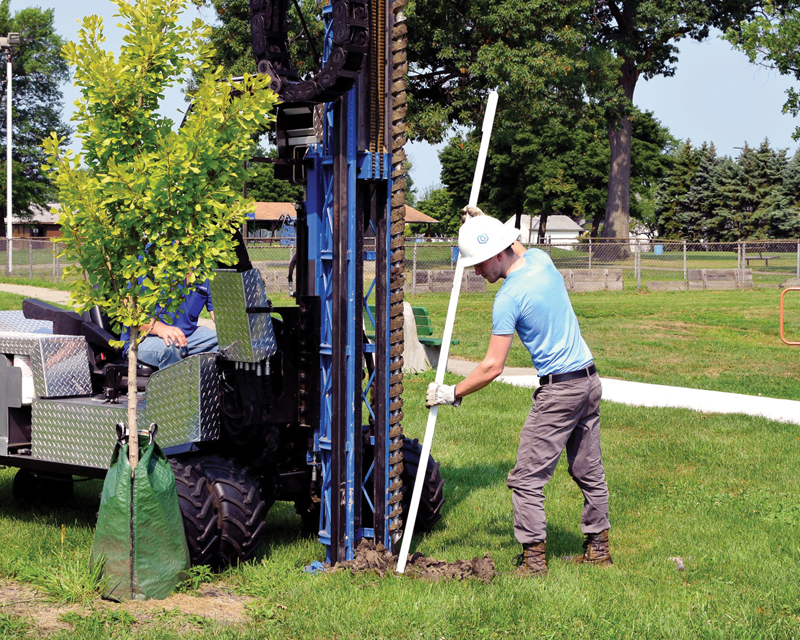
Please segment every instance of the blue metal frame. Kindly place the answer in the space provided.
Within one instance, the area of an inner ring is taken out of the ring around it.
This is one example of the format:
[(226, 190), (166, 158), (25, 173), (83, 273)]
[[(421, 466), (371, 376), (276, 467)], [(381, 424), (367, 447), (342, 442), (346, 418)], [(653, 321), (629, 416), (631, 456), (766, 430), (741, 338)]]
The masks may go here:
[[(307, 189), (308, 259), (314, 262), (315, 294), (320, 297), (320, 426), (315, 430), (313, 458), (318, 455), (322, 470), (321, 508), (319, 538), (327, 548), (327, 560), (331, 561), (332, 529), (332, 504), (336, 496), (332, 458), (333, 440), (333, 316), (335, 288), (333, 263), (342, 256), (335, 256), (334, 237), (334, 136), (338, 136), (341, 127), (346, 127), (344, 151), (346, 183), (344, 219), (339, 221), (347, 236), (345, 266), (347, 290), (344, 294), (346, 308), (345, 393), (349, 401), (344, 404), (346, 427), (345, 459), (345, 559), (350, 561), (357, 541), (363, 537), (374, 538), (374, 529), (370, 527), (355, 528), (356, 499), (364, 506), (363, 522), (374, 513), (374, 504), (368, 488), (373, 479), (374, 461), (356, 488), (355, 449), (368, 425), (355, 426), (355, 403), (360, 396), (366, 408), (362, 415), (367, 419), (371, 414), (376, 424), (385, 425), (388, 432), (389, 388), (377, 391), (385, 394), (385, 416), (374, 416), (369, 401), (369, 389), (375, 386), (375, 372), (362, 392), (362, 364), (355, 347), (362, 338), (362, 313), (375, 287), (375, 280), (371, 283), (362, 299), (357, 300), (357, 261), (363, 259), (358, 246), (357, 180), (387, 181), (386, 214), (382, 223), (386, 224), (384, 252), (390, 256), (391, 200), (391, 159), (389, 154), (373, 154), (358, 150), (358, 84), (339, 101), (338, 109), (334, 103), (325, 104), (323, 123), (323, 143), (310, 149), (308, 155)], [(330, 5), (322, 9), (327, 24), (323, 57), (327, 58), (331, 45)], [(384, 451), (384, 486), (388, 487), (389, 453), (387, 445)], [(391, 264), (388, 259), (386, 272), (375, 275), (389, 282)], [(383, 542), (388, 548), (392, 543), (387, 526)], [(374, 353), (375, 345), (363, 344), (364, 353)], [(387, 321), (383, 345), (389, 345), (389, 325)], [(390, 292), (387, 285), (384, 303), (388, 313)], [(389, 380), (389, 361), (386, 357), (384, 379)], [(384, 516), (387, 521), (391, 508), (388, 504)], [(345, 122), (336, 122), (336, 113)]]

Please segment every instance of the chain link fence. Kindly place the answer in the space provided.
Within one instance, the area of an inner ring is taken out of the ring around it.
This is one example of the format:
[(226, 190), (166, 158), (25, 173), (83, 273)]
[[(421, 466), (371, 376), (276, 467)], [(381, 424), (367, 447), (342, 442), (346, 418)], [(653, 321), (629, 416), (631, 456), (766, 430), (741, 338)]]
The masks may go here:
[[(1, 272), (4, 276), (28, 280), (38, 280), (58, 283), (62, 279), (64, 265), (57, 255), (58, 251), (57, 246), (50, 239), (39, 239), (13, 238), (12, 240), (0, 239), (0, 250)], [(9, 263), (9, 251), (11, 259)]]
[[(800, 240), (775, 240), (716, 243), (634, 240), (623, 242), (594, 241), (525, 245), (539, 248), (548, 253), (563, 276), (568, 290), (578, 292), (628, 290), (700, 290), (758, 288), (781, 288), (800, 285)], [(457, 256), (457, 239), (408, 238), (405, 247), (405, 287), (407, 293), (417, 295), (451, 290)], [(48, 239), (15, 238), (11, 241), (0, 239), (0, 258), (4, 275), (22, 280), (62, 281), (64, 265), (57, 255), (57, 246)], [(248, 250), (252, 263), (264, 275), (267, 292), (290, 292), (289, 274), (291, 260), (297, 254), (294, 239), (248, 239)], [(364, 278), (367, 283), (373, 278), (376, 257), (374, 238), (364, 238)], [(470, 269), (465, 272), (463, 291), (485, 291), (485, 282)], [(8, 259), (9, 245), (11, 249), (12, 264), (10, 270)]]
[[(606, 290), (700, 290), (758, 288), (781, 288), (800, 285), (800, 240), (778, 240), (711, 243), (676, 241), (631, 240), (626, 242), (587, 240), (586, 241), (525, 245), (546, 251), (563, 276), (568, 290), (579, 292)], [(424, 293), (434, 290), (430, 285), (441, 271), (454, 271), (457, 256), (457, 239), (434, 241), (427, 239), (410, 239), (406, 246), (406, 280), (413, 293)]]

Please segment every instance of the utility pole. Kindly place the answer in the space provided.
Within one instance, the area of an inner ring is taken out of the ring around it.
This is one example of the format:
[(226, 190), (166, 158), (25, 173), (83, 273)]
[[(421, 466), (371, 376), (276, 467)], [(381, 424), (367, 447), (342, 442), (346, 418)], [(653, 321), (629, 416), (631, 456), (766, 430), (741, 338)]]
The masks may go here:
[(13, 242), (12, 217), (12, 66), (13, 48), (20, 43), (19, 33), (9, 33), (5, 38), (0, 37), (0, 50), (5, 53), (7, 65), (7, 89), (6, 102), (7, 116), (6, 120), (7, 132), (7, 151), (6, 155), (7, 175), (7, 202), (6, 225), (8, 269), (8, 274), (12, 273), (12, 246)]

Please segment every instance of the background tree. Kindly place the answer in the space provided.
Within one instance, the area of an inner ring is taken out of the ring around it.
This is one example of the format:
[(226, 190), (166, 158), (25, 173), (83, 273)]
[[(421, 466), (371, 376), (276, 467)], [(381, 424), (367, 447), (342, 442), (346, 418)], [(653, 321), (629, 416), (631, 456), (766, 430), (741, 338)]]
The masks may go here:
[[(68, 275), (78, 276), (72, 290), (72, 301), (84, 311), (98, 304), (118, 327), (131, 327), (128, 376), (128, 398), (136, 398), (136, 361), (140, 326), (148, 324), (158, 308), (175, 312), (182, 302), (184, 288), (212, 276), (217, 263), (234, 263), (232, 232), (240, 226), (253, 203), (242, 198), (241, 188), (246, 172), (242, 163), (254, 150), (253, 136), (270, 121), (269, 109), (278, 99), (267, 87), (266, 79), (246, 75), (242, 85), (226, 82), (221, 68), (213, 69), (207, 29), (199, 19), (187, 28), (177, 22), (186, 0), (142, 0), (131, 6), (124, 0), (114, 0), (127, 32), (119, 57), (100, 48), (103, 40), (102, 20), (96, 16), (85, 17), (77, 41), (64, 46), (64, 56), (75, 69), (75, 83), (82, 89), (74, 118), (82, 145), (81, 155), (59, 149), (63, 141), (54, 133), (43, 142), (61, 203), (62, 254), (70, 265)], [(156, 112), (165, 89), (180, 83), (188, 71), (201, 78), (194, 96), (194, 107), (182, 129), (173, 132), (174, 122)], [(128, 432), (137, 433), (136, 402), (128, 403)], [(130, 437), (132, 468), (136, 468), (136, 437)], [(242, 95), (232, 96), (234, 85)]]
[(671, 169), (658, 186), (655, 213), (659, 237), (703, 241), (730, 241), (756, 239), (798, 237), (798, 203), (800, 196), (800, 158), (787, 163), (785, 150), (773, 150), (765, 139), (757, 149), (745, 144), (736, 160), (726, 157), (718, 157), (713, 144), (704, 144), (698, 149), (693, 148), (690, 142), (682, 143), (675, 152)]
[(689, 140), (679, 144), (673, 152), (670, 169), (658, 185), (656, 196), (655, 213), (657, 236), (667, 239), (681, 239), (685, 231), (683, 224), (684, 198), (691, 188), (694, 175), (699, 165), (700, 160), (696, 151)]
[[(800, 3), (777, 0), (763, 0), (747, 18), (730, 26), (726, 31), (725, 38), (737, 48), (747, 54), (751, 62), (773, 69), (784, 75), (790, 75), (800, 80)], [(800, 93), (793, 87), (787, 90), (787, 100), (783, 107), (783, 113), (790, 113), (796, 117), (800, 111)], [(800, 139), (800, 126), (793, 133), (794, 140)]]
[[(41, 145), (42, 136), (52, 131), (68, 145), (72, 129), (61, 120), (63, 97), (60, 85), (69, 79), (68, 64), (59, 56), (64, 41), (55, 31), (53, 9), (25, 8), (11, 16), (8, 0), (1, 0), (0, 5), (0, 33), (20, 32), (20, 44), (15, 48), (12, 64), (12, 122), (13, 128), (12, 151), (12, 199), (13, 213), (21, 218), (30, 217), (29, 205), (36, 204), (44, 206), (52, 201), (54, 191), (50, 179), (41, 169), (46, 157)], [(3, 81), (0, 85), (0, 143), (4, 150), (6, 143), (6, 98), (7, 84)], [(0, 187), (3, 203), (6, 198), (6, 183), (4, 179)], [(5, 176), (5, 153), (3, 153), (2, 172)]]
[(589, 24), (584, 17), (593, 3), (587, 0), (458, 0), (447, 2), (436, 0), (411, 0), (406, 12), (409, 35), (409, 136), (439, 143), (457, 124), (472, 129), (480, 126), (485, 98), (491, 88), (499, 87), (498, 121), (524, 121), (535, 118), (573, 114), (582, 110), (588, 100), (614, 97), (603, 93), (616, 76), (612, 58), (600, 48), (589, 46)]
[(460, 208), (455, 205), (452, 195), (447, 189), (440, 186), (430, 188), (425, 191), (415, 205), (418, 210), (438, 220), (438, 224), (429, 225), (425, 224), (409, 224), (410, 233), (414, 235), (421, 235), (429, 233), (442, 237), (456, 237), (461, 224)]
[[(302, 185), (294, 185), (284, 180), (274, 178), (274, 166), (268, 163), (256, 162), (249, 162), (248, 167), (248, 172), (246, 180), (247, 188), (247, 196), (258, 202), (286, 202), (295, 203), (303, 200), (304, 194)], [(255, 156), (277, 157), (277, 152), (274, 148), (268, 151), (256, 149)]]
[(623, 111), (617, 108), (620, 103), (610, 104), (608, 134), (611, 151), (609, 178), (609, 189), (602, 234), (606, 238), (627, 238), (629, 233), (631, 146), (632, 137), (629, 113), (636, 85), (640, 78), (648, 79), (659, 75), (670, 76), (675, 74), (678, 50), (676, 43), (687, 37), (700, 41), (708, 37), (711, 27), (725, 28), (750, 14), (756, 2), (741, 0), (596, 0), (589, 17), (593, 24), (593, 38), (595, 45), (614, 53), (619, 64), (618, 91), (625, 99)]
[[(591, 221), (595, 236), (603, 217), (607, 193), (607, 170), (609, 159), (609, 146), (603, 117), (591, 118), (585, 113), (569, 120), (555, 117), (527, 123), (500, 123), (493, 133), (492, 148), (485, 174), (481, 205), (488, 213), (505, 220), (522, 213), (545, 217), (545, 228), (547, 216), (558, 213), (569, 216), (578, 222)], [(633, 128), (634, 144), (633, 187), (635, 195), (634, 215), (641, 216), (653, 197), (653, 189), (665, 174), (670, 158), (667, 153), (675, 142), (667, 130), (650, 113), (637, 111)], [(457, 202), (466, 201), (479, 146), (479, 136), (475, 134), (453, 137), (440, 154), (442, 166), (442, 180)]]
[(800, 238), (800, 149), (786, 165), (783, 172), (781, 188), (777, 189), (774, 198), (774, 205), (769, 216), (770, 237), (783, 238)]
[[(190, 0), (197, 8), (207, 8), (213, 10), (215, 18), (208, 34), (208, 42), (214, 50), (213, 63), (223, 66), (228, 74), (239, 77), (245, 73), (256, 74), (255, 60), (252, 51), (249, 15), (249, 0)], [(300, 0), (296, 4), (292, 3), (287, 15), (289, 22), (289, 42), (292, 59), (298, 72), (302, 75), (315, 71), (319, 65), (324, 34), (324, 25), (322, 21), (321, 4), (314, 0)], [(297, 10), (298, 6), (302, 12), (302, 19)]]

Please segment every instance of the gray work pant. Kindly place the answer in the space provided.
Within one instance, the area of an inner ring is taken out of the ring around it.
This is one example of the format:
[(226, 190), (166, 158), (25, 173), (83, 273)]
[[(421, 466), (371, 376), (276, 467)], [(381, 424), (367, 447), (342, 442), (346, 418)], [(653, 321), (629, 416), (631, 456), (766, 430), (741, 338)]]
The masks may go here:
[(599, 409), (602, 392), (599, 376), (595, 374), (589, 377), (540, 386), (533, 394), (533, 406), (522, 429), (516, 464), (507, 479), (507, 486), (513, 490), (514, 530), (517, 541), (526, 544), (544, 541), (546, 537), (546, 523), (543, 488), (553, 475), (562, 451), (566, 448), (569, 472), (585, 496), (581, 522), (582, 534), (597, 533), (610, 528), (608, 516), (608, 490), (601, 458)]

